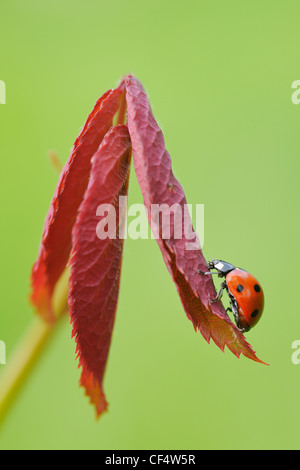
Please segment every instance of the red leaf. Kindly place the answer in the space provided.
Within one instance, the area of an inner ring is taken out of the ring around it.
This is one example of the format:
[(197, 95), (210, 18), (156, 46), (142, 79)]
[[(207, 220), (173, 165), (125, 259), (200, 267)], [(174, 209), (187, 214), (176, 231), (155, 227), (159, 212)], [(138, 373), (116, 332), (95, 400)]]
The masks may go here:
[[(130, 75), (126, 80), (126, 95), (128, 114), (128, 127), (132, 143), (133, 159), (136, 173), (143, 195), (148, 214), (150, 224), (157, 235), (157, 240), (167, 267), (173, 278), (188, 318), (193, 322), (195, 330), (199, 329), (205, 339), (209, 342), (210, 338), (224, 351), (225, 344), (238, 358), (242, 354), (256, 361), (261, 362), (256, 356), (252, 348), (241, 333), (229, 318), (221, 302), (215, 303), (210, 303), (210, 299), (217, 297), (211, 276), (198, 275), (197, 270), (207, 271), (208, 267), (200, 248), (191, 250), (187, 248), (189, 243), (198, 239), (192, 227), (192, 222), (188, 214), (183, 207), (187, 204), (183, 188), (173, 175), (170, 156), (166, 149), (163, 134), (156, 122), (151, 111), (147, 96), (140, 82)], [(164, 239), (162, 235), (162, 220), (151, 220), (151, 209), (153, 204), (161, 205), (166, 204), (170, 207), (176, 204), (181, 226), (187, 228), (187, 233), (192, 233), (194, 237), (192, 240), (183, 234), (182, 240), (176, 237), (176, 215), (170, 220), (170, 229), (171, 235), (169, 239)]]
[[(117, 304), (119, 287), (123, 241), (119, 237), (118, 229), (114, 238), (99, 239), (96, 230), (99, 223), (99, 218), (96, 214), (98, 206), (104, 204), (112, 205), (112, 216), (115, 212), (118, 227), (120, 221), (119, 216), (119, 196), (126, 196), (128, 183), (131, 148), (130, 137), (126, 126), (118, 126), (111, 129), (106, 135), (102, 143), (92, 159), (92, 167), (90, 180), (81, 205), (73, 232), (73, 251), (71, 261), (71, 269), (69, 299), (70, 312), (73, 325), (73, 334), (76, 338), (79, 363), (82, 368), (81, 382), (96, 407), (97, 416), (107, 409), (107, 405), (102, 386), (102, 382), (109, 349)], [(100, 220), (107, 220), (106, 216)]]
[[(197, 274), (197, 270), (207, 271), (208, 267), (200, 247), (190, 249), (192, 243), (198, 242), (186, 205), (184, 190), (173, 175), (170, 156), (166, 150), (163, 135), (154, 118), (145, 92), (139, 81), (130, 76), (115, 90), (110, 90), (99, 99), (75, 142), (68, 161), (63, 170), (46, 219), (39, 255), (32, 272), (32, 302), (48, 322), (56, 320), (51, 306), (54, 288), (70, 258), (71, 272), (69, 284), (69, 305), (73, 331), (76, 340), (79, 365), (82, 369), (80, 381), (95, 407), (98, 416), (108, 408), (102, 385), (111, 339), (118, 299), (123, 243), (119, 230), (121, 222), (120, 217), (119, 196), (127, 196), (131, 150), (132, 145), (135, 170), (143, 195), (151, 226), (154, 231), (166, 265), (175, 283), (187, 316), (208, 342), (212, 339), (223, 351), (226, 345), (238, 357), (242, 354), (260, 363), (252, 348), (229, 318), (221, 302), (211, 303), (216, 294), (211, 277)], [(101, 238), (98, 228), (109, 224), (109, 215), (99, 214), (99, 207), (103, 209), (103, 204), (110, 204), (108, 213), (116, 217), (115, 233)], [(165, 237), (163, 231), (163, 218), (152, 211), (154, 205), (161, 209), (164, 204), (169, 210), (176, 208), (169, 221), (170, 235)], [(128, 113), (128, 126), (122, 125), (126, 112), (126, 101)], [(181, 238), (176, 233), (179, 227), (186, 229)], [(113, 127), (113, 120), (118, 124)]]
[(97, 101), (82, 130), (74, 143), (70, 156), (62, 172), (45, 222), (42, 240), (38, 257), (32, 271), (32, 289), (31, 300), (40, 314), (48, 321), (54, 321), (54, 315), (52, 311), (51, 299), (55, 285), (65, 268), (69, 258), (71, 249), (71, 233), (76, 217), (78, 208), (82, 200), (87, 185), (91, 167), (90, 159), (98, 148), (103, 138), (112, 125), (113, 118), (120, 106), (124, 92), (124, 85), (123, 81), (117, 89), (108, 91)]

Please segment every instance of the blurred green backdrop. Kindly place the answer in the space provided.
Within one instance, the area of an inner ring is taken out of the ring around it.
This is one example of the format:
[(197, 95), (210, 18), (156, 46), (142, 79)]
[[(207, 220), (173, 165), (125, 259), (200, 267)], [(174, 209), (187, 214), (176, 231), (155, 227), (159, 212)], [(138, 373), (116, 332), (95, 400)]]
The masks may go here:
[[(298, 302), (299, 263), (299, 144), (300, 108), (291, 101), (293, 80), (300, 79), (299, 1), (27, 0), (1, 0), (0, 79), (7, 83), (7, 105), (0, 105), (1, 221), (1, 315), (0, 316), (0, 339), (7, 343), (7, 365), (0, 365), (0, 370), (9, 366), (9, 357), (34, 316), (27, 301), (29, 272), (37, 253), (45, 217), (58, 178), (46, 155), (51, 148), (57, 151), (64, 163), (70, 149), (96, 99), (106, 90), (116, 85), (124, 73), (134, 73), (146, 88), (156, 117), (164, 132), (174, 171), (185, 190), (189, 204), (205, 203), (205, 255), (207, 259), (220, 257), (247, 269), (260, 279), (266, 294), (265, 313), (259, 325), (246, 336), (260, 358), (271, 364), (268, 368), (242, 357), (239, 361), (227, 349), (224, 355), (214, 344), (208, 345), (187, 319), (155, 240), (126, 241), (118, 311), (104, 386), (111, 408), (97, 423), (93, 409), (78, 386), (79, 371), (75, 360), (75, 346), (67, 318), (58, 330), (0, 428), (0, 446), (2, 449), (70, 448), (70, 449), (216, 449), (300, 448), (299, 409), (300, 366), (292, 364), (292, 342), (300, 338), (300, 314)], [(131, 175), (129, 204), (143, 202), (134, 172)]]

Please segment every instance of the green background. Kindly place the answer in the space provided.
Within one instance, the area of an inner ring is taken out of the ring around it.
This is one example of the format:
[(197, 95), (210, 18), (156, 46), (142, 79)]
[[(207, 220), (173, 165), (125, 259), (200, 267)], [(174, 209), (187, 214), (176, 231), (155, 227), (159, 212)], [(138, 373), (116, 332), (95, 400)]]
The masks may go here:
[[(78, 383), (79, 375), (69, 321), (62, 323), (0, 427), (0, 445), (1, 449), (58, 448), (83, 449), (223, 449), (300, 448), (299, 366), (292, 364), (292, 342), (300, 338), (299, 284), (299, 197), (300, 107), (291, 103), (292, 82), (300, 78), (299, 2), (180, 1), (152, 0), (78, 1), (2, 0), (0, 6), (0, 79), (6, 81), (7, 105), (0, 105), (1, 205), (0, 259), (1, 293), (0, 335), (7, 348), (7, 365), (0, 365), (0, 371), (9, 366), (9, 357), (32, 320), (33, 312), (27, 301), (31, 266), (37, 255), (43, 224), (58, 177), (48, 160), (47, 152), (54, 148), (65, 163), (75, 138), (98, 97), (109, 88), (116, 86), (122, 75), (132, 72), (140, 79), (148, 93), (154, 113), (163, 130), (175, 173), (185, 190), (188, 203), (205, 203), (205, 233), (204, 254), (207, 259), (219, 257), (247, 269), (259, 279), (264, 288), (266, 301), (264, 315), (259, 325), (246, 336), (260, 358), (271, 364), (267, 367), (242, 357), (238, 360), (227, 348), (224, 355), (213, 343), (208, 345), (187, 319), (155, 240), (127, 240), (125, 246), (119, 305), (104, 386), (110, 406), (109, 411), (96, 423), (94, 412)], [(141, 193), (132, 171), (129, 203), (142, 203)]]

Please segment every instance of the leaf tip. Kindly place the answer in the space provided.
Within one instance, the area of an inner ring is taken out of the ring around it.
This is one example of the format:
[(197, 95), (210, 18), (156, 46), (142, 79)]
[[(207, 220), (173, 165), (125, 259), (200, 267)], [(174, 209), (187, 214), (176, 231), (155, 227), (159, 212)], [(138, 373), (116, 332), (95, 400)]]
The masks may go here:
[(90, 403), (94, 405), (95, 409), (96, 419), (99, 419), (102, 414), (108, 411), (108, 403), (106, 400), (102, 385), (100, 385), (99, 381), (95, 378), (93, 373), (89, 372), (87, 368), (83, 367), (80, 380), (80, 385), (84, 387), (85, 391), (85, 395), (89, 397)]

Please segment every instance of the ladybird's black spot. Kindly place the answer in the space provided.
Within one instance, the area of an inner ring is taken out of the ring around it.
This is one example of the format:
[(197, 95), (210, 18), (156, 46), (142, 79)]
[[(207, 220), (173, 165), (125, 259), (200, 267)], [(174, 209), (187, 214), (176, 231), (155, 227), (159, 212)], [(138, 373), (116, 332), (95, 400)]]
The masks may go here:
[(240, 292), (242, 292), (244, 290), (244, 286), (240, 284), (237, 286), (237, 291)]
[(257, 284), (254, 285), (254, 290), (259, 293), (261, 290), (260, 286)]
[(254, 318), (258, 315), (259, 311), (260, 310), (256, 309), (252, 312), (251, 317)]

